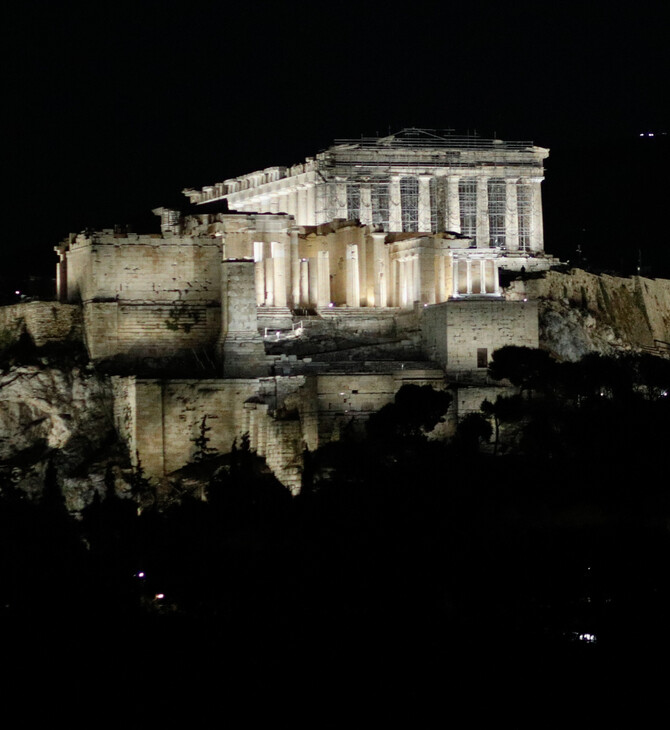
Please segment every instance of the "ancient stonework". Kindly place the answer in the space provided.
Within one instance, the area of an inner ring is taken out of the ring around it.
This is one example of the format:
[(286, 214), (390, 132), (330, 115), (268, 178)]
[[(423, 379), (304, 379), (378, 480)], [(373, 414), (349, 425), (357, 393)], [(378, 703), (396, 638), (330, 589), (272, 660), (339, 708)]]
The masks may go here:
[[(120, 234), (110, 230), (73, 234), (58, 247), (58, 303), (23, 305), (24, 309), (0, 312), (0, 325), (8, 332), (28, 331), (36, 342), (81, 334), (92, 361), (112, 374), (107, 410), (136, 467), (157, 484), (195, 458), (203, 422), (206, 426), (211, 453), (226, 453), (247, 434), (251, 448), (264, 458), (279, 480), (295, 493), (300, 490), (303, 454), (360, 427), (370, 415), (391, 401), (401, 385), (409, 383), (452, 389), (455, 395), (443, 432), (487, 397), (493, 401), (501, 385), (488, 381), (487, 366), (494, 350), (506, 345), (537, 347), (541, 340), (558, 358), (575, 359), (588, 350), (635, 346), (658, 349), (670, 340), (670, 291), (664, 283), (548, 271), (557, 261), (544, 252), (540, 187), (547, 150), (534, 145), (408, 130), (385, 138), (344, 141), (292, 168), (272, 167), (187, 193), (192, 209), (184, 212), (158, 207), (161, 232), (154, 235)], [(48, 441), (57, 438), (57, 413), (42, 417), (35, 412), (31, 417)], [(506, 291), (498, 282), (500, 269), (547, 274), (517, 281)], [(7, 419), (19, 406), (5, 406)]]

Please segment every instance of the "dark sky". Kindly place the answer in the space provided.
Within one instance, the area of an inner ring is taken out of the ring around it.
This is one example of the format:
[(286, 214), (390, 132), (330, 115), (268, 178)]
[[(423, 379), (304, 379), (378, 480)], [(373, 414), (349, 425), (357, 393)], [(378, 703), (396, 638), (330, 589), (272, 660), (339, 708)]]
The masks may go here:
[[(293, 163), (329, 145), (333, 138), (387, 133), (408, 126), (477, 131), (484, 136), (529, 140), (551, 149), (545, 186), (547, 249), (566, 257), (580, 236), (586, 249), (606, 249), (613, 235), (624, 249), (633, 238), (649, 262), (668, 246), (661, 216), (668, 185), (658, 172), (668, 149), (660, 135), (667, 130), (668, 41), (659, 3), (557, 3), (425, 2), (403, 3), (399, 12), (386, 3), (254, 3), (146, 1), (78, 4), (22, 0), (5, 20), (5, 154), (8, 188), (4, 273), (51, 273), (55, 257), (51, 248), (70, 231), (132, 223), (136, 230), (157, 231), (151, 208), (185, 202), (180, 191), (271, 165)], [(644, 194), (645, 188), (658, 195), (659, 208), (621, 196)], [(657, 135), (652, 139), (638, 137), (649, 130)]]

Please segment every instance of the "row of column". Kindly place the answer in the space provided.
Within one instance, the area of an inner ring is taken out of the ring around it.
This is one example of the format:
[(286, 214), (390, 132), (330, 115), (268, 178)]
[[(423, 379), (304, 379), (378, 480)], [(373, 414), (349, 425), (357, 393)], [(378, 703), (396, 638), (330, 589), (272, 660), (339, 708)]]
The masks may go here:
[[(298, 228), (290, 230), (290, 242), (259, 242), (254, 244), (256, 302), (258, 306), (293, 307), (328, 307), (333, 300), (333, 292), (331, 288), (331, 264), (328, 250), (318, 250), (315, 256), (305, 258), (299, 256)], [(386, 233), (374, 232), (362, 249), (355, 243), (346, 244), (344, 248), (344, 279), (338, 279), (338, 299), (344, 299), (345, 306), (358, 307), (363, 303), (367, 306), (388, 306), (388, 252), (385, 242)]]
[(330, 268), (328, 251), (318, 251), (315, 258), (303, 258), (299, 257), (298, 229), (291, 229), (290, 234), (290, 244), (281, 241), (256, 243), (259, 249), (255, 251), (255, 280), (256, 302), (258, 306), (293, 307), (327, 307), (330, 302)]
[(466, 295), (482, 295), (486, 294), (499, 295), (499, 285), (497, 268), (494, 259), (453, 259), (452, 280), (453, 287), (452, 296), (456, 298)]
[(252, 212), (267, 212), (276, 214), (285, 213), (294, 216), (298, 225), (316, 225), (316, 187), (312, 184), (298, 184), (287, 188), (263, 195), (259, 195), (240, 203), (231, 204), (236, 210)]
[[(505, 231), (506, 249), (517, 252), (521, 247), (531, 251), (543, 251), (541, 185), (542, 178), (505, 178)], [(476, 241), (478, 247), (490, 247), (488, 185), (491, 180), (503, 178), (476, 176)], [(459, 185), (462, 180), (474, 179), (457, 175), (446, 175), (446, 209), (445, 228), (449, 231), (461, 233), (461, 198)], [(437, 178), (427, 175), (417, 177), (418, 183), (418, 232), (429, 232), (432, 228), (430, 181)], [(389, 214), (388, 231), (399, 232), (403, 229), (402, 217), (401, 176), (392, 176), (389, 181)], [(519, 234), (519, 209), (517, 191), (520, 184), (530, 186), (530, 199), (528, 205), (528, 230), (523, 232), (528, 239), (528, 243), (520, 247)], [(331, 208), (333, 217), (345, 219), (350, 217), (348, 206), (347, 187), (349, 183), (343, 181), (334, 183), (334, 204)], [(373, 213), (371, 184), (361, 183), (359, 187), (359, 217), (362, 224), (371, 226), (373, 222)]]
[[(468, 295), (500, 295), (496, 261), (491, 258), (453, 258), (427, 251), (423, 255), (419, 252), (389, 258), (388, 248), (384, 244), (384, 233), (375, 233), (372, 237), (371, 261), (367, 263), (373, 281), (368, 282), (358, 244), (346, 244), (344, 283), (345, 305), (350, 307), (369, 306), (410, 306), (416, 301), (430, 304)], [(298, 258), (297, 233), (292, 235), (290, 258), (286, 256), (286, 243), (273, 242), (268, 256), (255, 263), (256, 304), (260, 306), (291, 307), (328, 307), (332, 300), (329, 251), (319, 250), (314, 258)]]

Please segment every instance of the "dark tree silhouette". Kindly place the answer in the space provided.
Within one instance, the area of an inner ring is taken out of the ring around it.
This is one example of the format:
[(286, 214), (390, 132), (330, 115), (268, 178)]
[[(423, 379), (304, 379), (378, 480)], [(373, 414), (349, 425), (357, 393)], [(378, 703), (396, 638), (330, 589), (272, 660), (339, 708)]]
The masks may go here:
[(523, 399), (519, 395), (509, 396), (498, 395), (494, 403), (492, 403), (486, 398), (481, 405), (481, 411), (487, 417), (493, 419), (494, 423), (494, 455), (498, 452), (500, 433), (500, 427), (501, 423), (508, 423), (519, 419), (523, 413)]
[(513, 385), (520, 387), (521, 392), (531, 392), (549, 381), (554, 364), (548, 353), (542, 350), (526, 347), (506, 346), (493, 352), (491, 362), (489, 366), (489, 375), (496, 380), (508, 379)]
[(435, 390), (431, 385), (420, 386), (409, 384), (401, 387), (396, 394), (394, 404), (388, 404), (370, 417), (367, 427), (369, 436), (376, 440), (416, 440), (433, 430), (438, 423), (442, 421), (452, 401), (452, 395), (444, 391)]
[(456, 435), (456, 442), (465, 453), (476, 453), (479, 449), (480, 443), (489, 441), (493, 432), (493, 428), (487, 419), (480, 413), (470, 413), (462, 418), (458, 425)]
[(199, 435), (192, 440), (196, 448), (196, 450), (193, 456), (193, 460), (195, 463), (199, 463), (209, 458), (216, 453), (216, 449), (209, 446), (211, 439), (207, 434), (213, 429), (207, 425), (207, 420), (208, 416), (204, 414), (199, 429)]

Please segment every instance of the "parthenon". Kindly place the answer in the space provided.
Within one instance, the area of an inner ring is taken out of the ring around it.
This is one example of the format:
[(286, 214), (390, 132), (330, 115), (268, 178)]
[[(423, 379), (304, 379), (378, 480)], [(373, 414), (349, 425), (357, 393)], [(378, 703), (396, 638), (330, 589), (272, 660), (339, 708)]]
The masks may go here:
[[(199, 207), (215, 201), (227, 201), (230, 209), (240, 212), (285, 213), (293, 217), (297, 226), (318, 227), (337, 219), (358, 221), (372, 232), (392, 234), (379, 242), (390, 243), (388, 262), (379, 260), (380, 270), (375, 274), (389, 284), (385, 287), (378, 284), (377, 306), (400, 306), (421, 297), (411, 283), (416, 279), (415, 268), (427, 245), (436, 253), (435, 301), (470, 294), (497, 294), (495, 268), (500, 267), (516, 270), (546, 268), (543, 238), (541, 188), (544, 161), (549, 151), (528, 142), (513, 142), (408, 128), (388, 137), (338, 141), (330, 148), (292, 167), (271, 167), (196, 190), (183, 191)], [(443, 272), (445, 258), (451, 258), (451, 274)], [(422, 238), (422, 246), (398, 242)], [(353, 260), (362, 253), (353, 249), (347, 255)]]
[[(58, 246), (58, 290), (61, 301), (82, 304), (87, 348), (93, 359), (120, 362), (118, 382), (119, 428), (150, 476), (159, 478), (189, 461), (194, 432), (205, 417), (218, 424), (210, 436), (222, 452), (245, 432), (283, 482), (298, 490), (302, 452), (334, 438), (342, 424), (366, 417), (392, 399), (398, 387), (409, 382), (457, 389), (453, 419), (481, 403), (487, 365), (494, 350), (508, 344), (538, 346), (537, 302), (508, 299), (499, 282), (499, 270), (543, 271), (558, 262), (543, 251), (541, 185), (547, 150), (527, 142), (512, 142), (410, 128), (387, 137), (344, 140), (292, 167), (271, 167), (185, 193), (190, 203), (185, 211), (162, 207), (153, 210), (160, 218), (160, 234), (139, 235), (110, 229), (72, 234)], [(138, 363), (157, 365), (149, 379), (136, 376)], [(176, 370), (165, 366), (168, 361), (181, 363)], [(276, 415), (288, 412), (296, 414), (291, 420)], [(179, 372), (179, 380), (169, 379), (167, 373)]]

